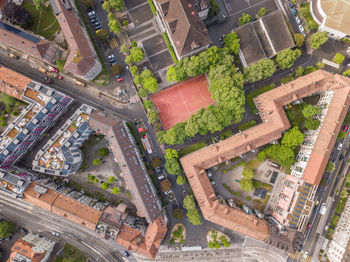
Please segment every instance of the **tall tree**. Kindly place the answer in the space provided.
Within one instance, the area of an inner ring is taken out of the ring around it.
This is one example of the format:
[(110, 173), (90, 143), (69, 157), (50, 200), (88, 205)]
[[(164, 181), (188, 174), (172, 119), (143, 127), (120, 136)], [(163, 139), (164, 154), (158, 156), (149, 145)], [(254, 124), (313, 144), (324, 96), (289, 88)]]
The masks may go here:
[(174, 158), (179, 158), (179, 154), (178, 154), (177, 150), (168, 148), (168, 150), (167, 148), (164, 156), (166, 160), (168, 160)]
[(13, 222), (4, 220), (0, 222), (0, 238), (7, 238), (11, 236), (15, 226)]
[(240, 47), (240, 43), (239, 45), (240, 39), (238, 37), (236, 32), (230, 32), (232, 33), (228, 33), (223, 39), (226, 47), (229, 48), (230, 52), (233, 54), (237, 55)]
[(33, 0), (34, 5), (37, 10), (40, 10), (42, 6), (43, 2), (42, 0)]
[(178, 177), (177, 175), (176, 183), (179, 185), (183, 185), (186, 183), (186, 179), (185, 176), (181, 175), (179, 175)]
[(246, 80), (251, 83), (254, 83), (271, 76), (275, 73), (276, 69), (276, 67), (273, 61), (269, 59), (262, 59), (262, 60), (245, 68), (244, 73)]
[(257, 17), (261, 17), (266, 15), (266, 9), (267, 8), (264, 7), (260, 8), (257, 14)]
[(250, 15), (243, 12), (241, 17), (239, 17), (239, 23), (238, 21), (239, 26), (241, 26), (250, 22), (251, 22), (252, 18)]
[(305, 135), (299, 131), (299, 130), (298, 126), (295, 126), (287, 131), (284, 135), (282, 139), (281, 144), (289, 147), (294, 148), (299, 145), (304, 141)]
[(289, 49), (286, 49), (279, 53), (278, 53), (275, 60), (278, 66), (282, 69), (291, 68), (298, 57), (300, 57), (301, 53), (302, 52), (298, 49), (293, 50)]
[(328, 38), (328, 33), (324, 31), (325, 32), (323, 32), (320, 31), (315, 33), (310, 36), (310, 45), (313, 49), (317, 50), (318, 49), (324, 44), (328, 41), (329, 37)]
[(304, 123), (305, 128), (306, 128), (310, 130), (314, 130), (318, 129), (319, 125), (320, 125), (320, 121), (318, 119), (308, 118), (307, 118)]
[(144, 58), (144, 54), (141, 48), (135, 47), (134, 47), (130, 49), (130, 54), (126, 57), (125, 62), (130, 65), (131, 64), (140, 62)]
[(147, 116), (150, 122), (151, 124), (152, 122), (152, 124), (156, 122), (159, 118), (157, 111), (156, 111), (153, 109), (152, 109), (147, 112)]
[(196, 206), (193, 195), (188, 195), (184, 198), (183, 203), (183, 207), (188, 210), (195, 209), (196, 209)]
[(244, 169), (242, 174), (245, 179), (247, 179), (251, 180), (254, 176), (254, 172), (253, 170), (249, 168), (246, 168)]
[(315, 105), (307, 104), (303, 106), (302, 113), (305, 118), (309, 118), (318, 115), (316, 114), (320, 114), (322, 110), (319, 106)]
[(242, 190), (249, 192), (247, 191), (252, 191), (254, 188), (253, 181), (250, 179), (244, 179), (240, 180)]
[(116, 10), (118, 12), (122, 11), (124, 8), (124, 1), (122, 0), (109, 0), (110, 4), (110, 6)]
[(300, 33), (296, 33), (298, 34), (294, 34), (294, 40), (297, 47), (301, 47), (303, 46), (305, 41), (305, 37)]
[(181, 173), (181, 167), (179, 162), (178, 159), (174, 158), (173, 158), (166, 161), (165, 165), (164, 165), (169, 174), (176, 175), (180, 175)]
[(342, 64), (345, 58), (342, 54), (338, 53), (336, 53), (335, 57), (333, 59), (334, 62), (340, 65), (341, 64)]
[(198, 209), (192, 209), (194, 210), (189, 210), (187, 211), (187, 215), (186, 215), (190, 223), (192, 223), (194, 225), (199, 225), (203, 223), (203, 221), (202, 220), (199, 212)]
[(185, 123), (178, 123), (166, 132), (163, 138), (164, 138), (164, 142), (170, 145), (179, 144), (183, 144), (185, 140), (187, 137), (184, 129), (185, 125)]

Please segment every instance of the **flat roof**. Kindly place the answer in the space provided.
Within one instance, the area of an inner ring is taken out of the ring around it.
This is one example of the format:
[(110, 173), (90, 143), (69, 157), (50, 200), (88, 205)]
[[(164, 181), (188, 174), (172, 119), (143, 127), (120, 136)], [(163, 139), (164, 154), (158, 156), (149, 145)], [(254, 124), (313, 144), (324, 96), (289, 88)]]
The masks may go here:
[(350, 79), (339, 75), (334, 75), (322, 70), (318, 70), (258, 96), (254, 101), (257, 107), (263, 123), (235, 135), (216, 144), (211, 145), (189, 154), (180, 159), (185, 172), (204, 217), (212, 222), (261, 240), (266, 239), (269, 235), (267, 222), (250, 216), (235, 208), (230, 208), (219, 203), (214, 190), (206, 173), (207, 169), (280, 138), (283, 132), (289, 128), (290, 124), (282, 107), (310, 95), (324, 91), (333, 91), (334, 93), (324, 121), (303, 175), (302, 179), (309, 183), (318, 185), (321, 179), (347, 111), (350, 104)]
[(3, 66), (0, 66), (0, 81), (1, 81), (9, 85), (18, 91), (22, 95), (26, 87), (32, 80), (29, 78), (25, 77), (25, 76), (10, 69)]
[(11, 25), (4, 23), (0, 21), (0, 28), (2, 28), (10, 32), (18, 35), (34, 43), (38, 43), (40, 40), (40, 38), (38, 38), (17, 28)]
[(323, 10), (326, 15), (326, 20), (324, 23), (325, 26), (334, 29), (343, 33), (350, 36), (350, 0), (319, 0), (321, 5), (321, 9)]

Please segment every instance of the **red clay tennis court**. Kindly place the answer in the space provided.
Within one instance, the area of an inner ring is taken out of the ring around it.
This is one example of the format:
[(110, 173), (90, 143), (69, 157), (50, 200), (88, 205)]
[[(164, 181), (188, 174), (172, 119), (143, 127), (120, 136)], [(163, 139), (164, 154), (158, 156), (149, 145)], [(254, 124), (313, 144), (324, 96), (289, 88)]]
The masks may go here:
[(216, 101), (211, 98), (211, 95), (208, 89), (208, 83), (205, 76), (203, 75), (198, 77), (190, 79), (175, 85), (160, 92), (152, 96), (152, 99), (156, 107), (159, 111), (159, 116), (165, 130), (167, 130), (178, 123), (186, 120), (200, 109), (205, 108)]

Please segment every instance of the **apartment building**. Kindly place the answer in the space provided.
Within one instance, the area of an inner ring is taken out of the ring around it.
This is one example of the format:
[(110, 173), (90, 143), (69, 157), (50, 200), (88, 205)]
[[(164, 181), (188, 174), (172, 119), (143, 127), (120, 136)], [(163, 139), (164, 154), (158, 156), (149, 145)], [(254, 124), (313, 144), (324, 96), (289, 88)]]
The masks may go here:
[(191, 56), (207, 49), (212, 42), (208, 33), (206, 26), (203, 21), (208, 16), (209, 8), (209, 1), (205, 0), (153, 0), (157, 11), (157, 24), (162, 32), (166, 32), (173, 47), (177, 58), (180, 60), (186, 57)]
[(86, 80), (92, 80), (102, 71), (102, 67), (88, 36), (83, 27), (70, 0), (50, 0), (53, 11), (56, 16), (69, 47), (70, 52), (64, 67), (64, 69), (74, 75)]
[(47, 262), (53, 250), (56, 243), (53, 241), (37, 234), (30, 232), (30, 233), (16, 241), (14, 245), (12, 246), (11, 250), (11, 254), (7, 261), (8, 262)]
[[(186, 175), (205, 219), (262, 241), (269, 237), (269, 227), (266, 221), (244, 213), (238, 209), (228, 207), (220, 203), (210, 182), (206, 170), (221, 163), (272, 142), (282, 137), (282, 132), (290, 128), (290, 124), (282, 106), (288, 105), (297, 100), (321, 92), (333, 91), (333, 95), (313, 149), (302, 177), (305, 183), (300, 190), (299, 198), (303, 197), (303, 193), (310, 191), (309, 186), (319, 184), (347, 111), (350, 104), (350, 79), (319, 70), (260, 95), (255, 99), (255, 103), (263, 122), (260, 124), (213, 145), (208, 146), (185, 156), (180, 159)], [(304, 206), (311, 206), (311, 203), (306, 200)]]

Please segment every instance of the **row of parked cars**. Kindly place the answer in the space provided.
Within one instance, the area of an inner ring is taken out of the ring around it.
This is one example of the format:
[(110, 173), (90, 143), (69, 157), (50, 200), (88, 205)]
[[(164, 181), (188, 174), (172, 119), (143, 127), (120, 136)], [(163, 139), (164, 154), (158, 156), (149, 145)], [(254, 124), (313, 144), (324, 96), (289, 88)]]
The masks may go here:
[(88, 16), (90, 20), (90, 21), (94, 27), (96, 31), (97, 31), (102, 28), (102, 27), (99, 17), (97, 15), (95, 10), (91, 9), (89, 10), (88, 11)]
[(297, 10), (296, 9), (294, 5), (291, 1), (288, 1), (288, 3), (290, 7), (290, 9), (296, 21), (296, 22), (298, 25), (300, 32), (305, 36), (306, 36), (305, 31), (298, 16)]

